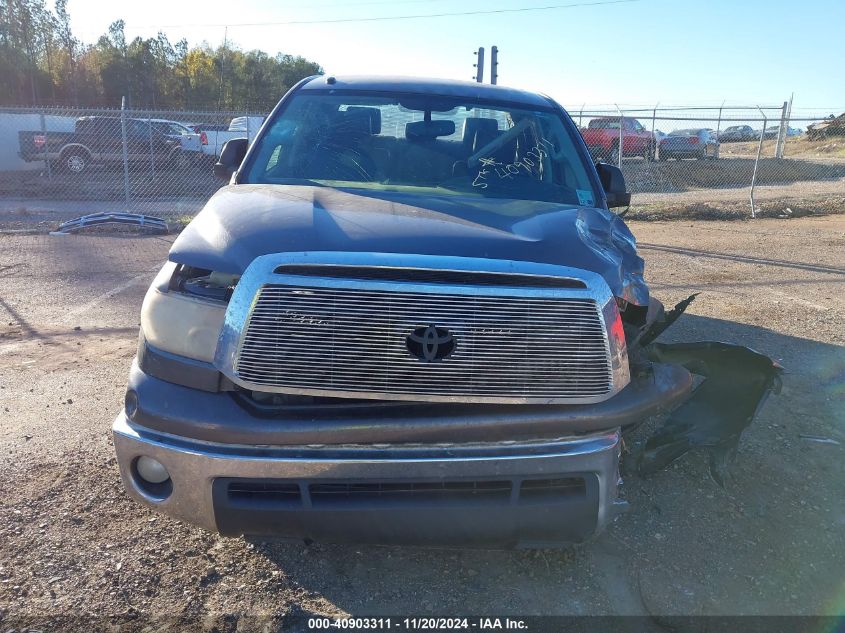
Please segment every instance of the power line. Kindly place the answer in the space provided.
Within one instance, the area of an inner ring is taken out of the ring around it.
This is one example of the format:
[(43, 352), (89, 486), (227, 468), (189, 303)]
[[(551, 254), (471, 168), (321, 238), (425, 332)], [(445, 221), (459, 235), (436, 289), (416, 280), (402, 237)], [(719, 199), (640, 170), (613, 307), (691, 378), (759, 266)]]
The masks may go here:
[(516, 13), (567, 9), (641, 2), (643, 0), (601, 0), (594, 2), (581, 2), (577, 3), (515, 8), (477, 10), (473, 11), (436, 13), (394, 16), (377, 16), (354, 18), (317, 19), (309, 20), (298, 20), (252, 23), (176, 24), (150, 25), (133, 27), (134, 29), (145, 28), (173, 28), (196, 27), (210, 28), (219, 27), (251, 27), (297, 25), (320, 24), (353, 23), (451, 17)]
[(353, 8), (362, 6), (381, 5), (415, 4), (428, 3), (435, 1), (448, 1), (446, 0), (368, 0), (366, 1), (357, 2), (346, 4), (341, 3), (313, 4), (308, 3), (296, 5), (281, 5), (280, 8), (287, 9), (303, 9), (326, 8), (342, 9)]

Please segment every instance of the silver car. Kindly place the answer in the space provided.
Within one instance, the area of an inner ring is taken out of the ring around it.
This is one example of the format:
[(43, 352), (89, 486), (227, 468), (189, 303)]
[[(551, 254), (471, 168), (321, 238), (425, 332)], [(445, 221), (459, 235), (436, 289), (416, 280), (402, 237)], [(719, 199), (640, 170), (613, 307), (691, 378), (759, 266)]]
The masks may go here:
[(675, 130), (660, 142), (659, 149), (659, 160), (663, 161), (673, 158), (679, 160), (685, 158), (693, 158), (700, 159), (716, 157), (717, 142), (714, 133), (707, 129), (697, 128), (691, 129)]

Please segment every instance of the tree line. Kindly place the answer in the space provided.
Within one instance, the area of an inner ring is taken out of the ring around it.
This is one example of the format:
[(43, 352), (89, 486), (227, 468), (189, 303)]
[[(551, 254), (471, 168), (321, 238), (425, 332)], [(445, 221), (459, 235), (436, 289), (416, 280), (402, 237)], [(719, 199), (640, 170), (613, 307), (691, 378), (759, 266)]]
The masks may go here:
[(0, 0), (0, 105), (58, 105), (118, 107), (125, 95), (128, 107), (158, 109), (269, 110), (290, 86), (303, 77), (324, 72), (319, 65), (302, 57), (283, 54), (272, 56), (260, 50), (242, 51), (237, 46), (221, 45), (214, 48), (205, 43), (191, 47), (184, 38), (172, 44), (161, 31), (156, 37), (126, 40), (124, 20), (114, 21), (94, 45), (84, 44), (73, 35), (66, 0), (56, 0), (52, 10), (41, 0)]

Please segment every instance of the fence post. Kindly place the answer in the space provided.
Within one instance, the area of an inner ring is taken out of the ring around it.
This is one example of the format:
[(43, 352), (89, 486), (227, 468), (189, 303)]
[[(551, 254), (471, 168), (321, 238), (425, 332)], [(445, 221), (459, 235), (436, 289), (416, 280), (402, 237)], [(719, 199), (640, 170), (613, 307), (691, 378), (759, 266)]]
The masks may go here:
[(783, 146), (785, 142), (785, 125), (786, 127), (787, 109), (788, 103), (785, 101), (782, 106), (780, 123), (776, 145), (775, 157), (779, 159), (782, 158), (783, 150)]
[(44, 137), (45, 166), (47, 174), (48, 179), (51, 179), (51, 166), (49, 158), (49, 145), (47, 137), (45, 116), (43, 112), (40, 115), (40, 124), (42, 136)]
[(150, 154), (151, 176), (151, 180), (155, 180), (156, 173), (155, 172), (155, 160), (153, 146), (153, 139), (151, 119), (148, 115), (148, 135)]
[(584, 109), (586, 103), (582, 104), (581, 108), (579, 112), (579, 129), (582, 128), (582, 117)]
[(786, 107), (784, 120), (782, 124), (783, 134), (783, 138), (778, 149), (777, 158), (782, 159), (784, 155), (786, 138), (788, 137), (789, 125), (791, 118), (791, 112), (794, 93), (792, 93)]
[(718, 159), (720, 152), (720, 144), (721, 120), (723, 109), (724, 103), (724, 99), (721, 105), (720, 105), (717, 125), (716, 136), (716, 143), (715, 158)]
[(130, 202), (129, 180), (128, 157), (127, 136), (125, 110), (126, 99), (124, 95), (121, 101), (121, 113), (120, 117), (121, 125), (122, 149), (123, 158), (124, 186), (125, 201), (126, 211), (128, 211)]
[(754, 198), (754, 191), (755, 187), (759, 161), (760, 159), (767, 122), (767, 117), (761, 108), (757, 106), (763, 118), (763, 126), (758, 145), (757, 155), (756, 155), (752, 177), (750, 192), (751, 216), (752, 218), (756, 218), (756, 210)]
[(623, 135), (624, 115), (622, 111), (616, 103), (615, 105), (619, 113), (619, 134), (618, 157), (618, 166), (621, 170), (622, 164), (622, 159), (624, 150), (623, 139), (624, 141)]
[(659, 105), (658, 101), (653, 108), (652, 125), (651, 131), (654, 144), (654, 149), (652, 157), (652, 161), (657, 157), (658, 147), (657, 139), (655, 134), (656, 130), (656, 111)]

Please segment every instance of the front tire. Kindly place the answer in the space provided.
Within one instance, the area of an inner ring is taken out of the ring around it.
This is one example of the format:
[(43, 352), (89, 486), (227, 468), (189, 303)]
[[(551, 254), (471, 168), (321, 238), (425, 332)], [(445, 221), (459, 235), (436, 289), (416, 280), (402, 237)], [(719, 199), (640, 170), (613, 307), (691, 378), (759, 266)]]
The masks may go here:
[(70, 150), (62, 155), (60, 162), (63, 170), (75, 175), (82, 174), (88, 168), (90, 161), (90, 156), (85, 152), (81, 150)]

